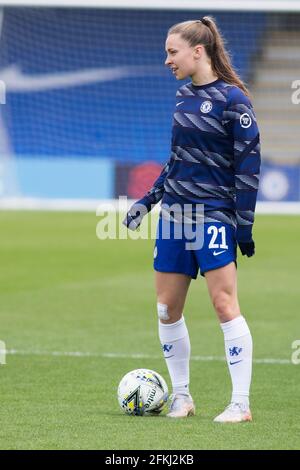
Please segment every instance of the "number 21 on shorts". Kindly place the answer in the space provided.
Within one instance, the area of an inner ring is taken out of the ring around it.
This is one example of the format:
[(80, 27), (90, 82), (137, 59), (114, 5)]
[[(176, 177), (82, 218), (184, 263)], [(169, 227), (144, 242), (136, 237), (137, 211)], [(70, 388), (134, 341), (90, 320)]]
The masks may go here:
[[(226, 230), (225, 226), (223, 226), (219, 228), (213, 225), (212, 225), (208, 227), (207, 231), (208, 235), (212, 235), (208, 248), (211, 249), (228, 249), (228, 245), (226, 243)], [(219, 234), (221, 234), (221, 243), (216, 243)]]

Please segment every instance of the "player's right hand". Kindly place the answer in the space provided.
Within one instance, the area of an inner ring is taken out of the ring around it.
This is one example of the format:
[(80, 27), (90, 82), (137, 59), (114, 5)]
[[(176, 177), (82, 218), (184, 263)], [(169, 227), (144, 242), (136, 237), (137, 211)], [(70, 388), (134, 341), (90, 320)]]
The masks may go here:
[(141, 223), (144, 216), (148, 213), (151, 208), (151, 205), (150, 208), (146, 205), (144, 200), (143, 199), (133, 204), (129, 211), (127, 213), (122, 223), (129, 229), (134, 231), (135, 230), (139, 227)]

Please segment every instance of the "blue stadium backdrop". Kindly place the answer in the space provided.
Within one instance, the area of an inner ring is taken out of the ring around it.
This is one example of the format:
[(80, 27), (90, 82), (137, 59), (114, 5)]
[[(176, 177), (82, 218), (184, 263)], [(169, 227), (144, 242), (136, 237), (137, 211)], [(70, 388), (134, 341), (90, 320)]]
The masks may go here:
[[(164, 66), (164, 44), (167, 30), (174, 23), (192, 18), (199, 18), (209, 11), (178, 11), (40, 8), (5, 8), (0, 35), (0, 77), (6, 84), (6, 104), (0, 105), (0, 196), (18, 196), (40, 198), (110, 198), (126, 194), (133, 198), (139, 197), (152, 182), (169, 156), (170, 138), (173, 105), (178, 82)], [(253, 61), (260, 50), (268, 13), (213, 12), (227, 41), (234, 64), (245, 81), (251, 85), (253, 74)], [(299, 200), (299, 169), (264, 164), (262, 172), (263, 180), (259, 198), (263, 200)], [(255, 24), (255, 28), (249, 28), (249, 24)]]

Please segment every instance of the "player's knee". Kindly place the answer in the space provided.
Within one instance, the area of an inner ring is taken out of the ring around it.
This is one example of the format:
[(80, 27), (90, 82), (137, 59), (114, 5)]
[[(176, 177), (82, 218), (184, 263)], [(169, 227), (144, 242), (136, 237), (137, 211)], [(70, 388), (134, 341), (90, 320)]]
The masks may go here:
[(176, 311), (176, 308), (175, 308), (171, 305), (158, 302), (157, 305), (157, 311), (159, 320), (163, 323), (173, 323), (179, 320), (181, 316), (181, 311), (180, 313)]
[(228, 316), (232, 314), (233, 304), (232, 298), (227, 292), (223, 291), (222, 291), (218, 293), (212, 299), (215, 310), (221, 320), (227, 321)]

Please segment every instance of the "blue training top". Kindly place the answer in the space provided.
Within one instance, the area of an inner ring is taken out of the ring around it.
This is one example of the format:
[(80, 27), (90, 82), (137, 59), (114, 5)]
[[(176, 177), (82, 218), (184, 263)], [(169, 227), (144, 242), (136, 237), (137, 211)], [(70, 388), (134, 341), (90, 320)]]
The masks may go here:
[(172, 132), (171, 157), (152, 187), (145, 197), (149, 203), (154, 204), (162, 199), (162, 203), (167, 205), (178, 204), (204, 204), (205, 222), (218, 221), (237, 226), (236, 235), (237, 241), (247, 241), (251, 240), (258, 186), (260, 165), (260, 154), (259, 133), (255, 116), (251, 102), (241, 89), (220, 79), (209, 84), (198, 86), (188, 83), (177, 90)]

